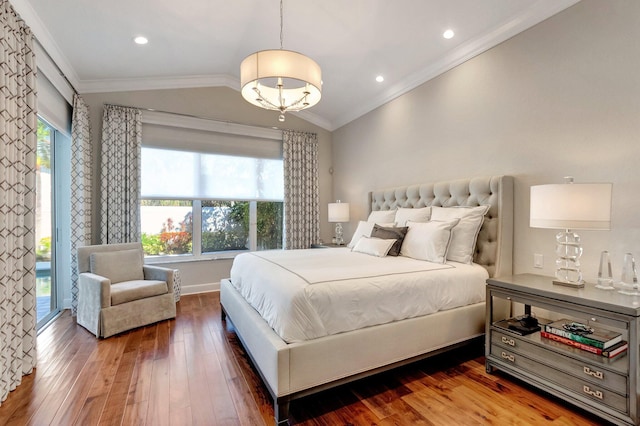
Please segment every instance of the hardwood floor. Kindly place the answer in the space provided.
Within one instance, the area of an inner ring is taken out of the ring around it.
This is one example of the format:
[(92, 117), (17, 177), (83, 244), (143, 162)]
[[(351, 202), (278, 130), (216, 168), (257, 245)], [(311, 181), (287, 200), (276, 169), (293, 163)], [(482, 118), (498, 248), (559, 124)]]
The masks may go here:
[[(38, 336), (38, 366), (0, 407), (0, 425), (273, 425), (272, 401), (249, 362), (230, 324), (221, 321), (218, 292), (184, 296), (178, 304), (177, 318), (122, 334), (105, 340), (98, 340), (77, 324), (67, 311)], [(542, 425), (599, 425), (602, 421), (502, 374), (486, 375), (481, 348), (467, 349), (408, 366), (292, 402), (292, 423), (302, 425)]]

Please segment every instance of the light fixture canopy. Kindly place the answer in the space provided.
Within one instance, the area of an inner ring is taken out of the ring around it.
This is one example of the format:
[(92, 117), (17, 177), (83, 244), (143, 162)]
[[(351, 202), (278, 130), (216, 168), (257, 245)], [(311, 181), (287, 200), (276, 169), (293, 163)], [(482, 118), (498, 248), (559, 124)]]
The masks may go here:
[(279, 121), (284, 121), (284, 112), (299, 111), (316, 105), (321, 100), (322, 84), (321, 67), (312, 59), (300, 53), (283, 49), (283, 8), (281, 0), (280, 5), (280, 49), (258, 51), (246, 57), (242, 62), (240, 68), (241, 92), (244, 99), (250, 103), (259, 107), (270, 110), (280, 111)]

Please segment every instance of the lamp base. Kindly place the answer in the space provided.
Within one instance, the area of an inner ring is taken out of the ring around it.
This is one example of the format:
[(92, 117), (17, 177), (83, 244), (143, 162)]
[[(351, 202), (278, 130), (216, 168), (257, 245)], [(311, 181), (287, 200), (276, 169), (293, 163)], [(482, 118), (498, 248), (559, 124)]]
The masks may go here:
[(335, 232), (335, 244), (339, 246), (340, 246), (344, 245), (343, 233), (343, 229), (341, 223), (336, 223)]
[(555, 285), (560, 285), (575, 288), (583, 288), (585, 285), (584, 281), (578, 282), (570, 282), (555, 280), (551, 282)]

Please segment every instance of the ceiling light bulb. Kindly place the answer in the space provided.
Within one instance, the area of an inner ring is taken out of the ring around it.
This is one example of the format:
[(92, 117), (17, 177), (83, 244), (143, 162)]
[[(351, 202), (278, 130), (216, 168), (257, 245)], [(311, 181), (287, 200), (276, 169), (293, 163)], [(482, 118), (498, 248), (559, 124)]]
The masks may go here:
[(379, 82), (379, 83), (384, 81), (384, 77), (380, 75), (379, 74), (376, 78), (376, 81)]
[(134, 38), (134, 41), (136, 44), (143, 45), (148, 43), (148, 39), (146, 37), (142, 36), (138, 36)]
[(443, 33), (443, 37), (446, 39), (452, 39), (455, 34), (453, 30), (449, 29)]

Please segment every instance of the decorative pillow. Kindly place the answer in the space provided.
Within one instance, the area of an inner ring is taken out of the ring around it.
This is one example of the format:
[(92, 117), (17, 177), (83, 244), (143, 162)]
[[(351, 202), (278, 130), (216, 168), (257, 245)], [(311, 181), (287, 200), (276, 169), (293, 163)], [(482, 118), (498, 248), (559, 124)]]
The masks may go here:
[(446, 208), (440, 207), (432, 207), (431, 220), (445, 220), (459, 219), (459, 223), (452, 229), (452, 233), (451, 242), (447, 256), (448, 260), (460, 262), (469, 264), (472, 263), (478, 235), (483, 223), (485, 215), (490, 207), (488, 206), (480, 206), (476, 207), (450, 207)]
[(395, 221), (396, 210), (381, 210), (379, 211), (372, 211), (368, 217), (367, 222), (382, 223), (391, 223)]
[(395, 241), (391, 248), (386, 255), (393, 256), (399, 256), (403, 240), (408, 230), (408, 227), (385, 227), (375, 224), (371, 233), (371, 238), (390, 239), (394, 239)]
[(431, 207), (426, 207), (422, 208), (398, 208), (395, 215), (395, 222), (397, 226), (406, 226), (407, 221), (420, 222), (426, 222), (430, 220), (431, 212)]
[(385, 239), (375, 238), (363, 236), (363, 237), (359, 239), (352, 251), (362, 253), (379, 257), (385, 257), (393, 245), (397, 241), (394, 239)]
[[(358, 241), (362, 236), (370, 237), (374, 226), (377, 223), (371, 222), (360, 221), (356, 230), (353, 235), (351, 241), (346, 246), (353, 249)], [(390, 227), (394, 226), (394, 222), (388, 223), (379, 223), (380, 226)]]
[(140, 280), (144, 280), (143, 267), (143, 258), (141, 250), (133, 249), (117, 251), (92, 253), (90, 256), (90, 272), (110, 279), (112, 284), (127, 281)]
[(408, 231), (404, 239), (401, 250), (401, 255), (420, 260), (424, 260), (436, 263), (445, 263), (451, 235), (451, 229), (458, 223), (458, 219), (450, 221), (433, 221), (421, 223), (408, 221)]

